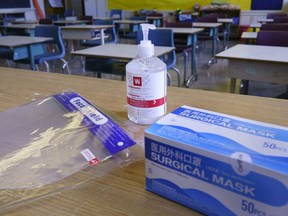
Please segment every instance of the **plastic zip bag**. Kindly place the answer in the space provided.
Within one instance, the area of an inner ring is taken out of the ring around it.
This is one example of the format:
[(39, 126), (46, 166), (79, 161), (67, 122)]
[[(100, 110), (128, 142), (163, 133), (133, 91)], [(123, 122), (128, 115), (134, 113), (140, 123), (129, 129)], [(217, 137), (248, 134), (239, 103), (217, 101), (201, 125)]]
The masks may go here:
[[(75, 92), (65, 92), (35, 101), (25, 105), (10, 109), (0, 113), (0, 188), (0, 209), (15, 205), (36, 198), (78, 185), (99, 174), (99, 176), (115, 166), (115, 159), (110, 157), (124, 152), (124, 157), (119, 160), (125, 160), (129, 155), (128, 148), (137, 143), (120, 127), (109, 117)], [(99, 164), (105, 161), (111, 162), (99, 168), (99, 173), (89, 171), (89, 166)], [(114, 162), (114, 166), (110, 165)]]

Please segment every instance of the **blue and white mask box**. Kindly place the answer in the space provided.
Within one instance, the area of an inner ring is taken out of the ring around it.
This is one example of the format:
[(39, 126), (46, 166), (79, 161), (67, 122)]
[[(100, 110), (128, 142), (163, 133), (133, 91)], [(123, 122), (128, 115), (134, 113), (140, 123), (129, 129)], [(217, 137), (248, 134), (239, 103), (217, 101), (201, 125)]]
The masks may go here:
[(208, 215), (223, 215), (280, 216), (288, 214), (288, 128), (209, 111), (186, 106), (182, 106), (162, 118), (146, 129), (145, 134), (145, 147), (146, 189), (167, 198)]

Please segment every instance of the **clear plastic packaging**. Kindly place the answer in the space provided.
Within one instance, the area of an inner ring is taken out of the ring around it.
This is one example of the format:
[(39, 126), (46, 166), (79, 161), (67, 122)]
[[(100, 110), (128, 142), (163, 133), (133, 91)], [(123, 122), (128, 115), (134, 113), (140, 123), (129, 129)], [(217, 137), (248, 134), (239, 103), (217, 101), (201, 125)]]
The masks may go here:
[(90, 180), (106, 173), (110, 170), (131, 159), (130, 149), (136, 142), (110, 117), (94, 106), (78, 94), (74, 92), (65, 92), (48, 97), (15, 108), (9, 109), (0, 113), (0, 177), (1, 181), (0, 186), (0, 211), (25, 202), (60, 191), (76, 187)]
[(138, 46), (138, 56), (131, 61), (126, 65), (126, 78), (127, 92), (128, 114), (128, 118), (133, 122), (144, 125), (151, 124), (166, 114), (166, 109), (167, 79), (167, 67), (164, 62), (154, 55), (154, 45), (148, 39), (148, 35), (149, 29), (155, 29), (155, 25), (145, 24), (141, 24), (143, 33), (143, 39)]

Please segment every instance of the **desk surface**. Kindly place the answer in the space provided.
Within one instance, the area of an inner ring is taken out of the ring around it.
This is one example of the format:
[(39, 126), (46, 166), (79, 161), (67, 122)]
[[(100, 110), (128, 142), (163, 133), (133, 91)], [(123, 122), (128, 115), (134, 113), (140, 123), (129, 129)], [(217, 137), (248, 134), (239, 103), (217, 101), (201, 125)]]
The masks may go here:
[(36, 25), (37, 26), (41, 24), (29, 23), (22, 23), (18, 24), (14, 24), (6, 26), (1, 26), (2, 28), (6, 28), (21, 29), (25, 29), (30, 30), (35, 29)]
[(260, 23), (252, 23), (248, 26), (251, 28), (261, 28), (262, 24)]
[(256, 39), (257, 38), (257, 34), (259, 33), (256, 32), (244, 32), (241, 34), (241, 38), (244, 39)]
[(263, 23), (269, 23), (274, 22), (274, 19), (270, 19), (264, 18), (262, 19), (258, 19), (258, 22)]
[[(128, 59), (132, 59), (136, 57), (138, 53), (138, 50), (137, 45), (133, 44), (104, 44), (106, 45), (97, 46), (72, 52), (72, 54), (77, 55), (95, 57), (108, 57), (115, 58)], [(155, 56), (160, 56), (164, 54), (169, 52), (174, 49), (174, 47), (156, 46), (155, 47)]]
[(16, 20), (11, 22), (13, 24), (38, 24), (39, 22), (39, 20)]
[(222, 25), (222, 23), (215, 23), (201, 22), (193, 22), (193, 27), (208, 28), (214, 28), (218, 27)]
[[(141, 146), (139, 148), (139, 158), (132, 161), (128, 164), (112, 170), (103, 176), (88, 181), (85, 186), (79, 187), (73, 190), (65, 191), (32, 202), (5, 212), (1, 212), (1, 216), (47, 216), (53, 215), (57, 216), (74, 215), (132, 215), (145, 216), (150, 215), (165, 216), (169, 215), (190, 216), (200, 215), (199, 213), (163, 198), (145, 190), (145, 181), (144, 154)], [(126, 89), (125, 82), (69, 75), (38, 72), (4, 68), (0, 68), (0, 78), (1, 82), (0, 89), (0, 111), (27, 103), (36, 98), (42, 98), (68, 89), (72, 89), (80, 94), (91, 102), (106, 110), (105, 111), (121, 117), (124, 119), (121, 125), (128, 125), (126, 106)], [(280, 125), (288, 126), (288, 101), (284, 100), (247, 96), (225, 93), (221, 93), (183, 88), (168, 87), (168, 112), (184, 104), (210, 110)], [(134, 126), (132, 131), (140, 137), (139, 140), (143, 139), (145, 126)]]
[(53, 38), (45, 37), (39, 37), (21, 36), (2, 36), (4, 37), (0, 37), (0, 46), (7, 47), (17, 47), (32, 44), (41, 43), (52, 39)]
[(101, 29), (111, 28), (114, 26), (112, 25), (69, 25), (67, 26), (62, 26), (61, 29), (64, 30), (90, 30), (90, 29), (94, 30)]
[(64, 24), (62, 25), (66, 24), (64, 25), (69, 24), (82, 24), (80, 23), (84, 24), (90, 21), (88, 20), (57, 20), (52, 23), (57, 24)]
[(186, 27), (188, 28), (183, 27), (185, 28), (180, 27), (182, 28), (174, 27), (160, 27), (163, 29), (172, 29), (174, 33), (181, 34), (195, 34), (200, 32), (204, 30), (204, 28), (190, 28)]
[(117, 24), (138, 24), (145, 23), (148, 21), (144, 20), (114, 20), (114, 23)]
[(217, 54), (216, 55), (217, 58), (233, 59), (250, 61), (262, 61), (267, 62), (288, 63), (287, 52), (288, 54), (288, 47), (276, 47), (272, 46), (252, 45), (244, 45), (240, 44), (232, 47), (224, 51)]
[(218, 17), (217, 22), (226, 23), (233, 23), (233, 18), (219, 18)]

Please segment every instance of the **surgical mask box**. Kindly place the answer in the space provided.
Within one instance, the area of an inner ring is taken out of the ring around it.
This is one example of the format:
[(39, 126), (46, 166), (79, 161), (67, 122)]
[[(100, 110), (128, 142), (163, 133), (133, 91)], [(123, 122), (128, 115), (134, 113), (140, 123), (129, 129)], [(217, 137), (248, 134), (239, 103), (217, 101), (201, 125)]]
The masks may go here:
[(145, 130), (145, 153), (146, 189), (174, 201), (205, 214), (214, 216), (237, 215), (266, 216), (287, 215), (288, 209), (288, 128), (200, 109), (187, 106), (181, 106), (154, 123)]

